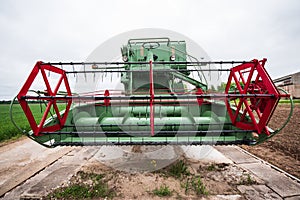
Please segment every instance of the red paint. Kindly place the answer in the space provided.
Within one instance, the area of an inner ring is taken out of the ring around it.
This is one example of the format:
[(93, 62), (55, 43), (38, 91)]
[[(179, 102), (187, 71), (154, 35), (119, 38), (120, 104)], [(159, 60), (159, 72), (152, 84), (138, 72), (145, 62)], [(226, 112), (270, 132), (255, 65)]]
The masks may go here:
[[(263, 61), (254, 60), (249, 63), (245, 63), (232, 68), (229, 76), (227, 85), (225, 91), (226, 95), (230, 93), (230, 84), (235, 83), (237, 90), (232, 93), (239, 94), (271, 94), (275, 96), (270, 98), (257, 97), (253, 97), (233, 98), (227, 97), (225, 103), (226, 101), (227, 110), (232, 122), (235, 126), (244, 130), (254, 130), (260, 134), (263, 132), (268, 135), (270, 134), (267, 128), (268, 123), (279, 100), (281, 96), (264, 67), (266, 59), (261, 60)], [(230, 103), (234, 103), (236, 106), (236, 111), (234, 112), (231, 107)], [(244, 118), (247, 114), (250, 118)]]
[[(28, 120), (33, 132), (35, 136), (39, 136), (41, 132), (45, 131), (54, 132), (62, 129), (66, 121), (71, 105), (73, 99), (65, 99), (66, 104), (67, 103), (65, 111), (62, 117), (60, 114), (55, 98), (50, 98), (56, 96), (60, 87), (63, 82), (68, 96), (72, 96), (69, 84), (64, 70), (58, 68), (54, 66), (48, 64), (44, 65), (41, 61), (37, 62), (17, 97), (20, 104)], [(45, 95), (49, 96), (49, 99), (47, 99), (47, 106), (42, 118), (39, 123), (37, 123), (28, 104), (27, 100), (22, 97), (26, 96), (32, 84), (39, 73), (41, 73), (46, 87), (46, 91)], [(57, 116), (58, 123), (54, 125), (46, 127), (43, 127), (52, 106)], [(51, 88), (48, 78), (46, 74), (45, 70), (61, 75), (58, 82), (54, 88)]]
[[(111, 99), (108, 98), (104, 99), (104, 104), (105, 106), (109, 106), (110, 104), (110, 100)], [(109, 97), (110, 95), (109, 90), (105, 90), (104, 95), (105, 97)]]
[[(197, 97), (197, 101), (199, 106), (201, 106), (202, 105), (204, 100), (203, 99), (202, 97)], [(200, 95), (204, 94), (201, 88), (198, 88), (196, 92), (196, 95)]]
[(151, 132), (151, 136), (154, 136), (154, 89), (153, 76), (152, 61), (151, 59), (149, 63), (150, 67), (149, 75), (150, 77), (149, 76), (150, 84), (150, 91), (149, 89), (150, 97), (150, 124)]

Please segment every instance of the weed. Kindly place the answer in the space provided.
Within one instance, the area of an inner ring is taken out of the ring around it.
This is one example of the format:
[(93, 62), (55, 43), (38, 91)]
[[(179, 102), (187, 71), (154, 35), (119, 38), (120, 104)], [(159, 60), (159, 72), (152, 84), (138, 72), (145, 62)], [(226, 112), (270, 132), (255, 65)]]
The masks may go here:
[(162, 186), (159, 187), (161, 188), (157, 188), (153, 190), (153, 194), (154, 194), (161, 197), (170, 196), (172, 195), (172, 193), (169, 188), (168, 186), (164, 185)]
[(97, 182), (101, 181), (104, 177), (104, 175), (102, 174), (86, 173), (82, 171), (79, 171), (77, 174), (78, 177), (79, 175), (80, 179), (85, 180), (93, 180), (91, 181)]
[[(103, 198), (112, 198), (115, 196), (115, 192), (111, 189), (109, 187), (107, 183), (103, 179), (103, 175), (94, 174), (90, 173), (85, 173), (81, 171), (77, 173), (77, 177), (82, 181), (78, 181), (66, 187), (56, 189), (50, 194), (48, 196), (49, 199), (80, 199)], [(83, 182), (87, 180), (91, 180), (93, 182), (90, 184), (86, 184)]]
[(186, 195), (189, 191), (190, 190), (194, 191), (198, 196), (204, 195), (208, 195), (208, 192), (206, 188), (201, 179), (201, 177), (194, 176), (186, 179), (186, 183), (182, 186), (186, 189), (185, 190)]
[(81, 199), (86, 198), (90, 196), (88, 187), (84, 185), (74, 184), (68, 187), (59, 189), (54, 192), (51, 196), (51, 197), (60, 199), (61, 198), (70, 198), (75, 197), (79, 199)]
[(210, 171), (215, 171), (217, 169), (215, 164), (213, 163), (207, 167), (207, 170)]
[(207, 195), (208, 193), (208, 191), (207, 191), (205, 186), (202, 181), (200, 177), (199, 176), (196, 180), (195, 177), (192, 182), (192, 186), (197, 195)]
[(183, 160), (179, 160), (179, 161), (170, 166), (170, 167), (168, 171), (170, 175), (176, 178), (181, 178), (183, 176), (188, 175), (191, 173), (188, 170), (188, 168), (186, 164)]
[(247, 173), (246, 178), (245, 177), (241, 177), (241, 179), (239, 183), (237, 184), (242, 185), (251, 185), (256, 183), (256, 181), (252, 179), (251, 175), (249, 173), (248, 175)]

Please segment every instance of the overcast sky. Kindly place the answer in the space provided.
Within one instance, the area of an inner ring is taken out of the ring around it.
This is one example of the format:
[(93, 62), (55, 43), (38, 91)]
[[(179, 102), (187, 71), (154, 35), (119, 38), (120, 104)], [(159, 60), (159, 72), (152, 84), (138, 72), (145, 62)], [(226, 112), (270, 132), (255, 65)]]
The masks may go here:
[(111, 37), (130, 30), (144, 28), (160, 28), (172, 30), (185, 35), (195, 41), (205, 50), (212, 60), (246, 60), (268, 58), (266, 67), (272, 78), (276, 78), (281, 76), (300, 71), (299, 57), (300, 37), (300, 0), (294, 0), (222, 0), (149, 0), (145, 1), (141, 0), (78, 1), (74, 0), (67, 1), (59, 0), (44, 1), (38, 0), (9, 0), (0, 2), (0, 92), (0, 99), (10, 99), (17, 94), (27, 78), (36, 61), (84, 61), (96, 47)]

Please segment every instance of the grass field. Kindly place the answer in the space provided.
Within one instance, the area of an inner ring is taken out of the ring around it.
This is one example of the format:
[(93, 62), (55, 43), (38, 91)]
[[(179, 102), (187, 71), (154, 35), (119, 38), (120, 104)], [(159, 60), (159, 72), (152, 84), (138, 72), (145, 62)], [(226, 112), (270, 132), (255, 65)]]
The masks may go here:
[[(13, 138), (17, 138), (21, 136), (22, 134), (13, 124), (10, 119), (10, 113), (9, 115), (10, 105), (8, 104), (0, 104), (0, 142)], [(17, 125), (21, 128), (29, 132), (30, 128), (30, 127), (26, 117), (24, 113), (19, 104), (14, 104), (13, 109), (13, 117)], [(33, 105), (31, 105), (32, 111), (37, 116), (39, 112), (40, 113), (40, 106), (37, 104)], [(41, 114), (39, 115), (41, 116), (43, 115)]]
[[(10, 119), (10, 104), (0, 104), (0, 142), (10, 139), (19, 138), (17, 137), (23, 136), (22, 135), (21, 131), (16, 128), (13, 124)], [(17, 125), (22, 129), (27, 131), (31, 130), (30, 126), (26, 117), (20, 105), (18, 103), (13, 105), (13, 118)], [(37, 122), (39, 122), (45, 110), (45, 105), (35, 104), (31, 104), (29, 105), (34, 116)], [(61, 110), (62, 110), (63, 105), (58, 105), (60, 111)]]

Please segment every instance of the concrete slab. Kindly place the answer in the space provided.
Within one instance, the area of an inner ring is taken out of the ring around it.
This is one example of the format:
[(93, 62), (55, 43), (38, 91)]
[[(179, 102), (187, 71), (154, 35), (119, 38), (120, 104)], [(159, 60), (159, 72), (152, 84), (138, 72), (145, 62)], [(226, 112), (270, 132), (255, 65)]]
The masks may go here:
[(288, 197), (283, 200), (300, 200), (300, 196), (295, 196), (291, 197)]
[(278, 194), (283, 198), (294, 196), (300, 196), (300, 184), (281, 173), (273, 169), (269, 166), (262, 163), (246, 163), (237, 165), (249, 171), (264, 181), (265, 181), (267, 186)]
[(260, 161), (249, 155), (244, 153), (245, 152), (240, 151), (238, 147), (234, 146), (215, 146), (215, 149), (222, 153), (225, 156), (231, 160), (235, 163), (237, 164), (248, 163), (256, 163), (260, 162)]
[(115, 169), (123, 171), (135, 173), (136, 172), (154, 171), (162, 168), (167, 166), (172, 163), (180, 157), (183, 153), (180, 147), (170, 145), (162, 146), (155, 146), (149, 145), (151, 146), (104, 146), (100, 148), (100, 149), (94, 157), (98, 161)]
[(241, 186), (237, 186), (237, 188), (243, 195), (246, 199), (253, 200), (251, 199), (260, 200), (282, 200), (282, 198), (277, 194), (265, 185), (239, 185)]
[(0, 149), (0, 158), (1, 156), (0, 165), (0, 196), (2, 196), (7, 192), (13, 188), (20, 184), (44, 168), (72, 150), (72, 147), (60, 147), (52, 149), (46, 148), (27, 138), (2, 147)]
[(207, 145), (202, 145), (204, 146), (181, 146), (182, 149), (186, 157), (191, 159), (205, 161), (219, 163), (233, 163), (231, 160), (226, 157), (215, 148), (215, 147)]
[(5, 200), (16, 199), (37, 199), (41, 198), (46, 195), (47, 195), (50, 190), (61, 185), (62, 184), (67, 182), (81, 167), (83, 165), (100, 149), (97, 147), (79, 147), (73, 149), (70, 153), (64, 156), (51, 165), (46, 168), (42, 171), (21, 185), (17, 187), (10, 192), (5, 195), (3, 199)]
[(207, 198), (204, 199), (215, 200), (241, 200), (243, 199), (241, 195), (214, 195), (216, 196), (211, 196)]

